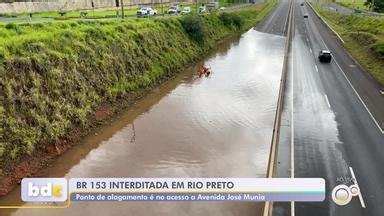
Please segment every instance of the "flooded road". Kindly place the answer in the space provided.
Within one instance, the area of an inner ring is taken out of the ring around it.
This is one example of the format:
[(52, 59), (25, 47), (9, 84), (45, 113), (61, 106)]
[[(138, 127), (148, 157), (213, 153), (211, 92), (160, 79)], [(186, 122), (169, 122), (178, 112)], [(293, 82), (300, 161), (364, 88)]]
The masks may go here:
[[(69, 178), (76, 177), (264, 177), (266, 172), (280, 77), (282, 69), (284, 42), (284, 37), (250, 30), (240, 37), (224, 42), (215, 53), (196, 66), (188, 69), (141, 100), (109, 126), (104, 127), (93, 136), (85, 138), (84, 142), (70, 150), (57, 160), (55, 165), (45, 170), (40, 176), (63, 177)], [(165, 215), (255, 215), (259, 207), (256, 203), (225, 203), (217, 202), (209, 203), (135, 202), (113, 203), (94, 203), (73, 203), (69, 209), (42, 209), (15, 210), (2, 213), (9, 215)], [(213, 73), (208, 77), (197, 77), (195, 71), (200, 64), (211, 67)], [(17, 202), (21, 189), (17, 189), (4, 200)]]

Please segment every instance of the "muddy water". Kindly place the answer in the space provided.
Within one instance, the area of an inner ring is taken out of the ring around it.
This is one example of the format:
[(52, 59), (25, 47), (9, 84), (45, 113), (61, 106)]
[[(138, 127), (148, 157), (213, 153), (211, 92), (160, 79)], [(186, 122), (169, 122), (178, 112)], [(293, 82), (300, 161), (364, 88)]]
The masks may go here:
[[(160, 87), (135, 105), (112, 124), (86, 138), (82, 144), (77, 146), (58, 159), (55, 165), (44, 171), (40, 176), (70, 177), (264, 177), (266, 172), (275, 109), (282, 66), (284, 38), (251, 30), (240, 37), (224, 42), (215, 53), (196, 66), (186, 70), (173, 80)], [(134, 202), (116, 203), (96, 203), (73, 203), (69, 209), (53, 210), (19, 210), (3, 213), (10, 215), (165, 215), (255, 215), (260, 205), (253, 203), (223, 203), (219, 202), (209, 203)], [(208, 77), (197, 77), (195, 71), (199, 64), (204, 64), (212, 69), (213, 73)], [(8, 202), (17, 202), (20, 188), (4, 199)]]

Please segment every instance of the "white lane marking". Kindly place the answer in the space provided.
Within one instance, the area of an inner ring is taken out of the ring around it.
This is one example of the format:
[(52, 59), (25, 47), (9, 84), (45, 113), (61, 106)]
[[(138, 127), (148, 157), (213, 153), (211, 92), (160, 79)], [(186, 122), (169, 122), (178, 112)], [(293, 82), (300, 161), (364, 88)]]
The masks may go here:
[[(291, 147), (291, 178), (294, 178), (294, 172), (295, 168), (294, 163), (294, 101), (293, 103), (294, 97), (294, 81), (293, 83), (294, 76), (293, 72), (294, 74), (293, 66), (294, 68), (294, 63), (293, 58), (294, 60), (294, 54), (293, 54), (295, 49), (292, 49), (292, 56), (291, 61), (292, 59), (291, 66), (292, 64), (291, 77)], [(292, 200), (291, 205), (291, 216), (294, 216), (295, 214), (295, 204)]]
[(339, 39), (342, 43), (345, 43), (341, 36), (328, 24), (322, 16), (320, 16), (320, 14), (313, 8), (311, 3), (309, 3), (310, 6), (317, 16), (327, 25), (330, 30), (331, 28), (331, 30)]
[(353, 170), (352, 167), (349, 167), (350, 172), (352, 177), (352, 179), (354, 183), (358, 188), (359, 192), (358, 196), (362, 207), (365, 208), (366, 208), (365, 202), (364, 202), (361, 191), (356, 178)]
[(314, 66), (316, 71), (319, 72), (319, 70), (316, 64)]
[(331, 108), (328, 98), (326, 94), (324, 94), (325, 99), (329, 108)]
[[(292, 69), (291, 74), (291, 178), (294, 178), (294, 101), (293, 103), (294, 97), (294, 83), (293, 78), (294, 80), (294, 73), (293, 75), (294, 70)], [(292, 68), (293, 68), (294, 64), (293, 57), (292, 55)]]
[[(377, 121), (372, 114), (360, 96), (346, 75), (344, 71), (337, 62), (334, 55), (332, 53), (333, 60), (338, 67), (342, 72), (343, 75), (354, 92), (357, 96), (360, 101), (363, 105), (366, 110), (375, 124), (378, 128), (381, 133), (384, 134), (384, 131), (378, 123)], [(323, 44), (326, 48), (328, 51), (329, 49), (328, 47), (325, 43), (321, 35), (319, 33), (320, 37), (320, 38)]]
[(357, 96), (360, 101), (363, 105), (364, 107), (367, 111), (371, 118), (374, 122), (382, 134), (384, 134), (384, 131), (379, 124), (370, 111), (367, 106), (362, 99), (356, 90), (353, 86), (350, 81), (345, 74), (345, 73), (341, 68), (340, 66), (335, 59), (334, 57), (334, 61), (338, 67), (342, 72), (342, 73), (347, 81), (349, 85), (350, 85), (354, 92)]

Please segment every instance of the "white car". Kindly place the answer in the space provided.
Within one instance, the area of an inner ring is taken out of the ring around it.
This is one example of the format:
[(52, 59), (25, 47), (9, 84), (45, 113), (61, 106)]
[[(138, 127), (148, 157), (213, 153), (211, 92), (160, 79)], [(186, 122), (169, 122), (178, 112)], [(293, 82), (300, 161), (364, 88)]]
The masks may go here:
[(157, 10), (149, 7), (148, 9), (147, 7), (147, 14), (150, 16), (157, 15)]
[(191, 8), (189, 7), (184, 7), (182, 11), (181, 10), (181, 14), (187, 14), (191, 13)]
[(179, 6), (180, 5), (175, 5), (171, 6), (168, 10), (168, 14), (177, 14), (181, 12), (181, 10)]
[(142, 7), (144, 8), (140, 8), (137, 12), (137, 16), (139, 17), (150, 16), (157, 15), (157, 10), (153, 9), (150, 7)]

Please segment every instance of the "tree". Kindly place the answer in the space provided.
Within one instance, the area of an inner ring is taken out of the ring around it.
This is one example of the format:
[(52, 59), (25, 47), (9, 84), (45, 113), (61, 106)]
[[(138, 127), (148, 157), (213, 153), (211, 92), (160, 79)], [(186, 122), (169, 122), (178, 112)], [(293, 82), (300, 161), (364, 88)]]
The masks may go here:
[(384, 12), (384, 0), (366, 0), (366, 2), (364, 4), (374, 11), (377, 12)]

